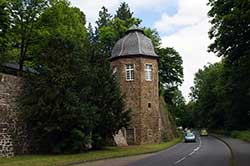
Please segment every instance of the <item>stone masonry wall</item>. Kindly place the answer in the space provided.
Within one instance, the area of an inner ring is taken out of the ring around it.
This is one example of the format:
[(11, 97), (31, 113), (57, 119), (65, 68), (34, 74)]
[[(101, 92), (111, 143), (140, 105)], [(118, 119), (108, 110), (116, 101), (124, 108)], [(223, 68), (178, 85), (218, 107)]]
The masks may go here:
[(27, 151), (27, 145), (25, 139), (24, 129), (19, 117), (19, 114), (16, 108), (17, 103), (16, 101), (22, 90), (22, 87), (23, 83), (22, 79), (16, 76), (9, 75), (0, 73), (0, 156), (5, 157), (9, 157), (13, 156), (17, 154), (23, 153)]
[[(133, 143), (138, 144), (159, 143), (161, 139), (161, 133), (160, 131), (161, 121), (159, 109), (158, 71), (158, 64), (157, 59), (137, 56), (133, 57), (127, 57), (116, 59), (112, 61), (111, 66), (117, 68), (117, 74), (122, 94), (124, 96), (125, 104), (125, 111), (132, 107), (132, 124), (131, 128), (135, 130), (133, 131), (127, 129), (125, 135), (129, 135), (134, 132), (135, 138), (134, 137), (135, 142)], [(125, 64), (134, 64), (134, 81), (127, 81), (125, 77)], [(144, 69), (146, 64), (153, 64), (153, 81), (145, 81), (145, 73)], [(128, 143), (131, 144), (127, 139)]]

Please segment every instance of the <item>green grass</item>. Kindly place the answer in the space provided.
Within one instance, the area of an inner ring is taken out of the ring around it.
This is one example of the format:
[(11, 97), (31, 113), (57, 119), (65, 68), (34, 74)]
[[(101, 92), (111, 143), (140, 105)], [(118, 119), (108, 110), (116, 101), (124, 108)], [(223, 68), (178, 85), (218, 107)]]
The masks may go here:
[(250, 131), (248, 130), (244, 130), (246, 131), (232, 131), (231, 134), (232, 137), (243, 140), (244, 141), (250, 142)]
[(108, 147), (102, 150), (85, 152), (85, 153), (69, 155), (28, 155), (18, 156), (11, 158), (0, 158), (0, 165), (3, 166), (57, 166), (64, 165), (70, 163), (89, 161), (96, 160), (105, 159), (109, 158), (122, 157), (136, 155), (150, 153), (160, 151), (170, 147), (178, 143), (183, 139), (180, 137), (169, 142), (158, 144), (143, 145), (124, 147)]

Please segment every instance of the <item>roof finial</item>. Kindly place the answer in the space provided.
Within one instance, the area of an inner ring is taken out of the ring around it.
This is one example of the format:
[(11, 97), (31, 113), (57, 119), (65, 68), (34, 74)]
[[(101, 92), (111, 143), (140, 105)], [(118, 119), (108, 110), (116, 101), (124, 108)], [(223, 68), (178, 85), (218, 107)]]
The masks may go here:
[(127, 33), (135, 31), (138, 31), (143, 33), (144, 35), (144, 31), (136, 25), (134, 24), (127, 30), (126, 34)]

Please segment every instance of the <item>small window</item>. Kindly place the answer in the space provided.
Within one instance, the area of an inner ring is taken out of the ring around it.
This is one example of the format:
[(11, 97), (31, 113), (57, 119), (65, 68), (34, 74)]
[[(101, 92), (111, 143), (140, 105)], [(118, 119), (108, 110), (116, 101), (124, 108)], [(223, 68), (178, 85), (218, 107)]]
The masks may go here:
[(146, 64), (145, 67), (145, 80), (148, 81), (152, 81), (152, 65), (150, 64)]
[(148, 108), (151, 108), (151, 103), (148, 103)]
[(115, 75), (117, 74), (117, 67), (113, 67), (113, 69), (112, 74)]
[(126, 64), (125, 73), (126, 71), (126, 80), (129, 81), (135, 80), (134, 79), (134, 65), (132, 64)]

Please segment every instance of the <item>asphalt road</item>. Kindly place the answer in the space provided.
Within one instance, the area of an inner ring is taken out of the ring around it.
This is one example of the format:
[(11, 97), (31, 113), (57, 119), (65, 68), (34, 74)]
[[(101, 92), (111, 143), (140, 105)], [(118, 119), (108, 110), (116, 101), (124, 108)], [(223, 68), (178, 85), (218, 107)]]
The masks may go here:
[(249, 166), (250, 164), (250, 143), (248, 142), (243, 141), (236, 139), (223, 136), (219, 135), (216, 136), (221, 138), (220, 139), (224, 140), (231, 148), (233, 153), (234, 161), (234, 165), (237, 166)]
[(180, 143), (166, 150), (156, 153), (152, 154), (121, 158), (98, 161), (81, 164), (81, 166), (176, 166), (174, 165), (183, 166), (230, 166), (230, 152), (227, 146), (223, 142), (213, 137), (209, 136), (207, 137), (198, 137), (197, 142), (195, 143)]

